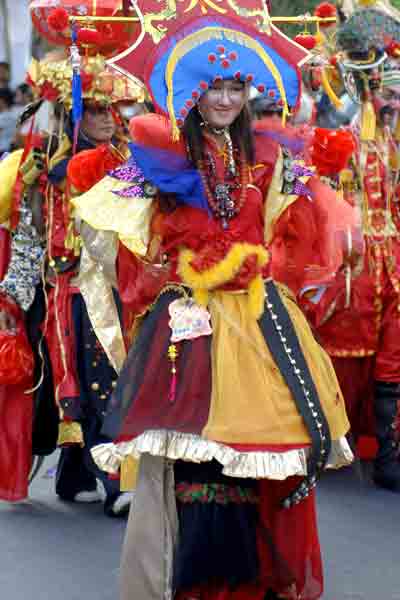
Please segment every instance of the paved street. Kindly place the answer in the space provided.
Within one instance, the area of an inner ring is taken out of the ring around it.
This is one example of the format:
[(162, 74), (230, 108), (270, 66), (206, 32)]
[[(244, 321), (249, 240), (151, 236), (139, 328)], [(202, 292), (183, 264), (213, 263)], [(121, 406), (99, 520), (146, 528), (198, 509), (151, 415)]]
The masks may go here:
[[(54, 464), (54, 458), (48, 462), (33, 484), (30, 504), (16, 506), (0, 505), (1, 548), (0, 553), (0, 600), (117, 600), (117, 585), (119, 553), (125, 523), (103, 517), (100, 505), (83, 506), (64, 504), (56, 500), (53, 491), (54, 480), (45, 477), (47, 469)], [(368, 474), (359, 475), (361, 470), (357, 467), (326, 475), (319, 491), (320, 525), (326, 572), (326, 592), (323, 600), (400, 600), (400, 496), (377, 490), (368, 483)]]

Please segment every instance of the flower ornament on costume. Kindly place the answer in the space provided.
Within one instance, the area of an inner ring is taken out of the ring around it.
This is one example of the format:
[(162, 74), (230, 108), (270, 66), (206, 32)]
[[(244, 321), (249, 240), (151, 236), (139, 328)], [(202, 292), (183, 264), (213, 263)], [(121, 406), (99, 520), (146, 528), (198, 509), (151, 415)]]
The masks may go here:
[(163, 113), (169, 115), (173, 130), (174, 140), (178, 137), (179, 131), (191, 109), (205, 92), (216, 82), (225, 79), (233, 79), (253, 85), (261, 95), (274, 98), (282, 103), (283, 118), (297, 105), (300, 95), (300, 79), (298, 70), (299, 64), (307, 59), (309, 54), (306, 50), (302, 51), (294, 43), (292, 53), (288, 43), (282, 45), (282, 39), (272, 32), (270, 37), (240, 23), (240, 28), (234, 18), (212, 16), (200, 18), (190, 21), (176, 32), (171, 34), (160, 43), (150, 58), (146, 71), (146, 82), (157, 108)]

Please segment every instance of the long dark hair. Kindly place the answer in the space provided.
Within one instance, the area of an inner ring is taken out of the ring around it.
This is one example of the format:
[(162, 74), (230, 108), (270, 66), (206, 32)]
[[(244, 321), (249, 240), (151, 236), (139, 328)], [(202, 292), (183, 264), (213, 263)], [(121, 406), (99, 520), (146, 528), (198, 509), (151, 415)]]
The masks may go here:
[[(230, 127), (230, 132), (234, 149), (238, 150), (248, 164), (254, 164), (255, 160), (255, 155), (253, 135), (251, 125), (251, 116), (246, 104), (241, 112)], [(202, 129), (203, 119), (197, 107), (193, 107), (189, 113), (183, 126), (183, 133), (187, 146), (190, 160), (197, 166), (199, 162), (204, 159), (204, 141)]]

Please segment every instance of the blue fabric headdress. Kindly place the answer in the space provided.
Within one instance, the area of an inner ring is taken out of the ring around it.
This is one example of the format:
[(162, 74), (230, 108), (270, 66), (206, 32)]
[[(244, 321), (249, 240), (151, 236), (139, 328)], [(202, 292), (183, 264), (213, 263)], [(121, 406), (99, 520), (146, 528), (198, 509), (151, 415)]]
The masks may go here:
[[(301, 80), (298, 68), (298, 64), (299, 48), (287, 38), (283, 38), (272, 29), (271, 35), (261, 33), (238, 20), (230, 17), (214, 16), (194, 19), (165, 38), (156, 49), (150, 59), (146, 69), (146, 82), (158, 109), (170, 118), (175, 140), (179, 135), (179, 130), (190, 110), (213, 82), (223, 79), (236, 79), (250, 84), (256, 88), (260, 94), (270, 97), (281, 103), (284, 117), (289, 114), (289, 109), (297, 104), (300, 94)], [(304, 50), (304, 61), (309, 54)]]

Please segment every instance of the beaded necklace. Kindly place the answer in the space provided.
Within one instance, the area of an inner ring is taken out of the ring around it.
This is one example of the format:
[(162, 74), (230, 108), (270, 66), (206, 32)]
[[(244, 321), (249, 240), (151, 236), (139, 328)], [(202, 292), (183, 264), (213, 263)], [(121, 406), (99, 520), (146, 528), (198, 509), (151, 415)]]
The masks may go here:
[[(209, 153), (207, 159), (199, 162), (198, 168), (202, 181), (209, 205), (216, 217), (221, 221), (221, 225), (224, 230), (229, 229), (229, 221), (239, 214), (246, 200), (248, 181), (249, 177), (248, 166), (245, 160), (240, 159), (239, 180), (237, 182), (237, 172), (236, 165), (233, 173), (230, 160), (229, 168), (226, 173), (223, 181), (217, 181), (215, 161)], [(240, 196), (236, 200), (233, 192), (240, 188)]]

